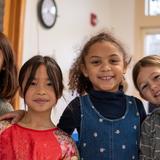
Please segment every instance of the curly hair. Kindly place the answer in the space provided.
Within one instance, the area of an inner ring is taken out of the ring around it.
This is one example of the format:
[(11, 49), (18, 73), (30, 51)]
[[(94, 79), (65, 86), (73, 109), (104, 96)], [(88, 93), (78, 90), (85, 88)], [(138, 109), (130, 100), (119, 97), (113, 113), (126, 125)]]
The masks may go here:
[(122, 46), (122, 45), (117, 39), (113, 37), (111, 33), (107, 32), (102, 32), (90, 38), (86, 44), (85, 44), (83, 48), (80, 52), (80, 54), (74, 62), (69, 72), (69, 81), (68, 86), (69, 84), (69, 89), (72, 91), (77, 91), (77, 93), (81, 95), (86, 93), (87, 92), (92, 88), (92, 84), (88, 78), (83, 75), (81, 68), (82, 64), (85, 64), (85, 60), (84, 60), (90, 49), (92, 45), (93, 45), (98, 42), (107, 42), (111, 43), (118, 48), (123, 55), (123, 58), (125, 66), (127, 66), (130, 62), (131, 58), (128, 55), (125, 50)]

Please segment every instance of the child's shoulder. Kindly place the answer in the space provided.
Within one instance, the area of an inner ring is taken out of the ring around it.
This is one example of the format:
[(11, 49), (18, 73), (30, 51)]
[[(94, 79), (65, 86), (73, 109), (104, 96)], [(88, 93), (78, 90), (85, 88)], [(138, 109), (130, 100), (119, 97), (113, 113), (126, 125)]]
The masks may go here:
[(129, 95), (125, 94), (125, 96), (131, 99), (135, 99), (137, 101), (142, 101), (140, 99), (132, 95)]
[(55, 136), (56, 136), (62, 150), (62, 155), (64, 155), (66, 159), (70, 157), (70, 159), (75, 157), (76, 160), (79, 156), (78, 150), (74, 141), (71, 137), (71, 136), (66, 133), (60, 129), (58, 127), (56, 131), (55, 129)]
[(61, 140), (66, 141), (72, 141), (72, 140), (71, 136), (59, 128), (57, 128), (54, 133), (55, 133), (55, 136), (58, 137), (59, 141), (61, 138)]
[(148, 115), (147, 116), (143, 122), (142, 125), (144, 125), (151, 126), (149, 127), (156, 125), (154, 124), (159, 124), (160, 126), (160, 108), (159, 108), (157, 109), (156, 109), (151, 113)]
[(72, 100), (70, 101), (66, 109), (75, 110), (73, 109), (79, 108), (80, 104), (80, 98), (78, 96), (76, 97)]
[(147, 115), (147, 116), (143, 122), (141, 128), (142, 132), (144, 132), (149, 135), (156, 132), (154, 131), (157, 130), (159, 134), (160, 119), (160, 109), (156, 109), (158, 110), (154, 110), (151, 114)]
[(9, 121), (5, 120), (1, 121), (0, 122), (0, 132), (1, 134), (4, 130), (12, 125)]
[(128, 100), (130, 101), (134, 101), (138, 107), (141, 106), (143, 106), (143, 102), (138, 98), (134, 96), (130, 95), (125, 95)]
[(149, 122), (152, 121), (155, 123), (155, 122), (159, 121), (160, 123), (160, 108), (158, 108), (156, 109), (146, 117), (145, 121)]

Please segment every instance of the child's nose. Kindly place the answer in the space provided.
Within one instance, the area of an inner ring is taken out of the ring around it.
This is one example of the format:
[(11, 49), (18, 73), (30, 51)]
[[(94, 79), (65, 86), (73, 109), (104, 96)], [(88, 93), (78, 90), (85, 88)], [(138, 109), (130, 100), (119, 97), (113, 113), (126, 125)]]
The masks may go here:
[(37, 92), (39, 95), (44, 95), (45, 94), (45, 90), (44, 87), (40, 86), (39, 85)]
[(110, 65), (108, 63), (104, 63), (103, 65), (102, 63), (102, 70), (105, 71), (110, 71), (111, 69)]

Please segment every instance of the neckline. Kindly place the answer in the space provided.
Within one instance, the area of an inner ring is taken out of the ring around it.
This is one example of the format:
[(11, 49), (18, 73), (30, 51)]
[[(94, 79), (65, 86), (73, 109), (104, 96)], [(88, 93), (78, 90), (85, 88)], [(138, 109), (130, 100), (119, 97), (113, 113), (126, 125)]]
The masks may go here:
[(41, 129), (43, 130), (38, 129), (34, 129), (25, 127), (20, 125), (16, 123), (17, 124), (13, 124), (13, 125), (18, 127), (19, 128), (30, 131), (39, 132), (45, 132), (58, 130), (58, 128), (56, 127), (51, 128), (47, 129)]
[(89, 96), (87, 94), (87, 99), (91, 108), (97, 113), (95, 114), (99, 114), (97, 115), (102, 118), (104, 120), (112, 122), (121, 121), (127, 116), (128, 112), (128, 107), (127, 100), (128, 102), (127, 98), (128, 99), (126, 96), (126, 109), (124, 113), (121, 117), (114, 119), (107, 118), (105, 117), (101, 114), (100, 113), (100, 112), (96, 110), (98, 109), (96, 109), (91, 101)]
[(90, 90), (89, 93), (89, 95), (95, 98), (101, 99), (110, 98), (115, 99), (119, 98), (124, 97), (124, 92), (118, 90), (117, 92), (108, 92), (102, 91)]

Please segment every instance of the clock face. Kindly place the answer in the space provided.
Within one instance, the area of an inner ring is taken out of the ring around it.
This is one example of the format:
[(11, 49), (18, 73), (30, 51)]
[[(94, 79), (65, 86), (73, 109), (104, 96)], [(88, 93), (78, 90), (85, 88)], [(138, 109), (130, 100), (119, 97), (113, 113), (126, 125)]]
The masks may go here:
[(57, 18), (57, 8), (56, 4), (54, 0), (43, 0), (41, 1), (40, 1), (38, 10), (39, 14), (39, 17), (43, 26), (47, 28), (51, 28), (55, 23)]

